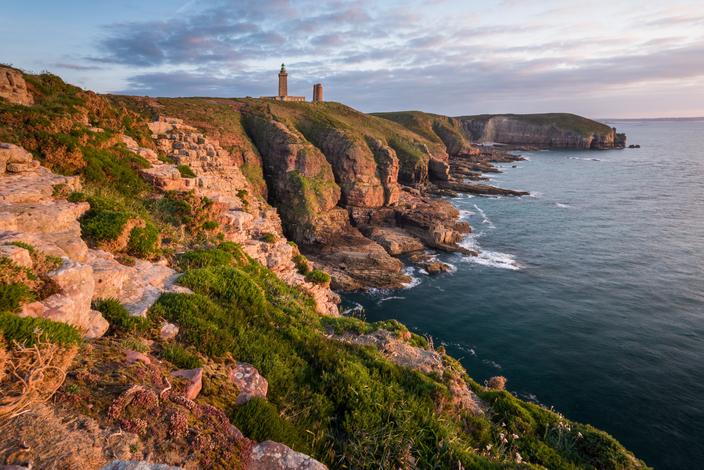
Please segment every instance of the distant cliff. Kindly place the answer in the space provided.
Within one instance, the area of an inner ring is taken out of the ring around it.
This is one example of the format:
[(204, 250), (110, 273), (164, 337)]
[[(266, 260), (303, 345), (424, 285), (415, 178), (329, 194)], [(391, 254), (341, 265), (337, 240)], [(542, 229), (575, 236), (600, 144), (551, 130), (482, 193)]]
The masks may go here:
[(461, 121), (463, 129), (473, 142), (482, 143), (498, 143), (516, 146), (532, 146), (546, 148), (599, 149), (624, 148), (626, 141), (625, 134), (616, 133), (616, 129), (599, 122), (569, 113), (547, 113), (543, 114), (513, 114), (464, 116), (457, 118)]

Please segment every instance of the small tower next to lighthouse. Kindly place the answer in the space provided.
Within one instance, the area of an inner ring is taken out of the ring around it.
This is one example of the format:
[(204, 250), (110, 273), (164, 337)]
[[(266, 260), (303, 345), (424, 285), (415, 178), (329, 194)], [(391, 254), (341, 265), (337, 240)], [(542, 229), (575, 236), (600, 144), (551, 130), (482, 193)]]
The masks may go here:
[(287, 80), (288, 74), (283, 63), (282, 62), (280, 71), (278, 75), (279, 78), (278, 93), (279, 98), (283, 100), (288, 96), (287, 84)]

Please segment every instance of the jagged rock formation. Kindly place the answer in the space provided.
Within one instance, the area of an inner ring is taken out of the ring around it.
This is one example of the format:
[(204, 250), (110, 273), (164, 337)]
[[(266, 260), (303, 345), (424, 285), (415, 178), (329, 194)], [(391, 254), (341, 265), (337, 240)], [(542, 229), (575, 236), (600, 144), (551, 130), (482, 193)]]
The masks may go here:
[(33, 96), (28, 90), (25, 80), (21, 71), (8, 67), (0, 66), (0, 97), (5, 99), (12, 103), (24, 105), (32, 105), (34, 102)]
[(71, 203), (59, 196), (80, 189), (79, 177), (67, 177), (56, 175), (31, 160), (31, 155), (20, 148), (0, 143), (0, 154), (9, 148), (14, 156), (8, 161), (17, 162), (17, 155), (23, 155), (22, 172), (17, 174), (17, 168), (7, 165), (9, 172), (0, 176), (0, 244), (26, 243), (45, 254), (62, 258), (63, 265), (48, 274), (58, 288), (58, 292), (44, 299), (24, 305), (21, 315), (41, 317), (71, 324), (84, 331), (87, 337), (98, 337), (106, 332), (108, 325), (100, 313), (91, 309), (91, 301), (101, 298), (114, 297), (120, 299), (132, 314), (145, 316), (147, 310), (164, 291), (184, 291), (174, 285), (178, 273), (163, 264), (140, 260), (133, 266), (125, 266), (116, 261), (113, 255), (102, 250), (90, 249), (81, 238), (81, 229), (78, 219), (90, 208), (86, 202)]
[(480, 143), (497, 143), (515, 146), (529, 146), (543, 148), (607, 149), (612, 148), (623, 148), (625, 144), (625, 134), (616, 134), (616, 129), (586, 118), (570, 114), (548, 114), (516, 115), (483, 115), (458, 117), (466, 133), (473, 140)]
[(420, 347), (410, 344), (411, 334), (407, 331), (399, 334), (383, 329), (378, 329), (370, 333), (364, 334), (345, 334), (332, 337), (343, 342), (373, 347), (378, 350), (388, 359), (395, 364), (427, 374), (433, 374), (440, 377), (444, 377), (447, 382), (450, 398), (449, 404), (461, 411), (467, 411), (475, 415), (483, 415), (487, 407), (475, 393), (471, 391), (459, 372), (453, 369), (446, 361), (444, 355), (435, 350)]

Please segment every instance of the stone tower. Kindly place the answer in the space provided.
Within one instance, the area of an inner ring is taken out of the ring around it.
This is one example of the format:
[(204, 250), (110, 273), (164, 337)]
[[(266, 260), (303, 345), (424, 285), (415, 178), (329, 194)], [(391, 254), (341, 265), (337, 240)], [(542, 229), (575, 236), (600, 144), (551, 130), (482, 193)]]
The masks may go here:
[(318, 83), (313, 86), (313, 97), (312, 101), (315, 103), (316, 102), (322, 102), (323, 100), (323, 88), (322, 84)]
[(288, 96), (287, 87), (287, 77), (288, 75), (284, 65), (282, 62), (281, 67), (279, 74), (278, 96), (282, 98)]

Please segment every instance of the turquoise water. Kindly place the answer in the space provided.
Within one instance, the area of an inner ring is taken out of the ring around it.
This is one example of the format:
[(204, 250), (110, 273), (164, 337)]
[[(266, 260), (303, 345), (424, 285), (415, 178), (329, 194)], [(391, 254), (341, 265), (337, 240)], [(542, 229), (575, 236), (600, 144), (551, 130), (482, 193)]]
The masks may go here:
[(506, 375), (510, 391), (555, 408), (572, 419), (589, 423), (608, 431), (649, 464), (659, 469), (692, 469), (704, 466), (704, 120), (700, 121), (631, 121), (614, 123), (641, 149), (605, 151), (550, 151), (524, 154), (530, 159), (513, 168), (509, 165), (492, 182), (503, 187), (531, 191), (531, 197), (515, 198), (468, 197), (452, 199), (476, 231), (465, 243), (485, 251), (478, 259), (442, 254), (458, 271), (432, 278), (416, 272), (418, 286), (398, 291), (345, 296), (345, 306), (364, 305), (367, 320), (397, 318), (417, 332), (430, 335), (462, 361), (471, 376), (481, 382), (494, 375)]

